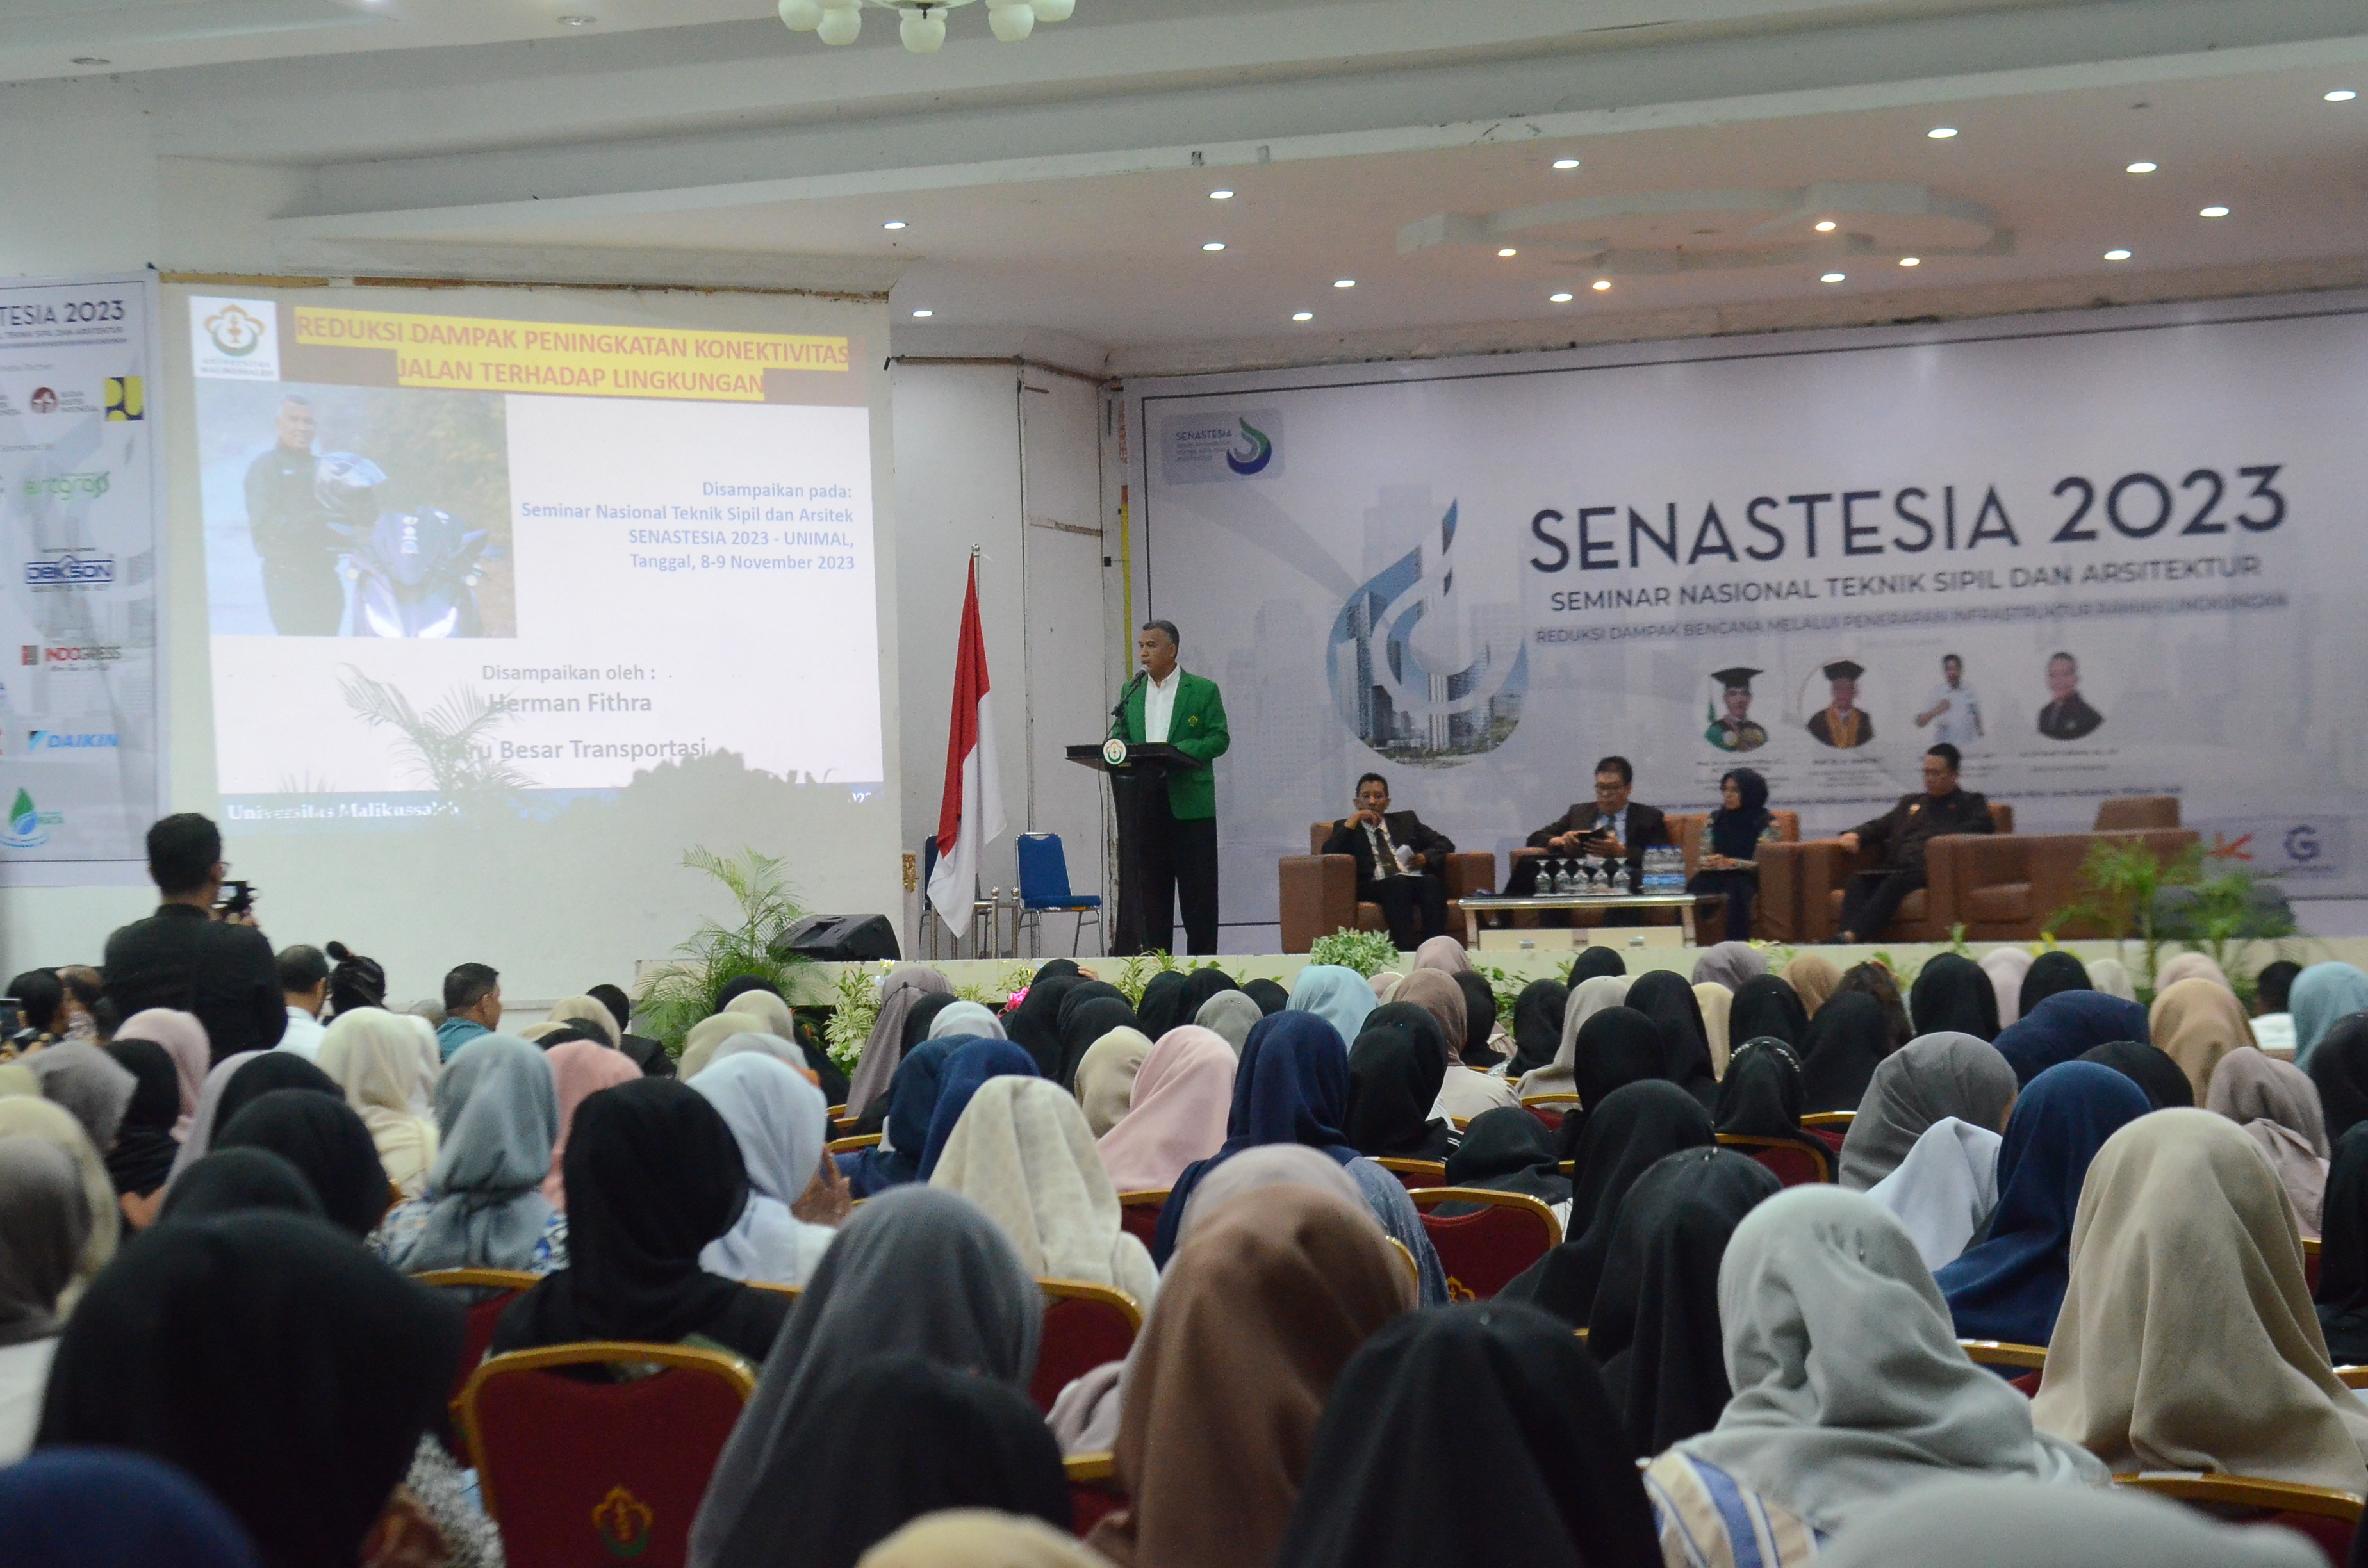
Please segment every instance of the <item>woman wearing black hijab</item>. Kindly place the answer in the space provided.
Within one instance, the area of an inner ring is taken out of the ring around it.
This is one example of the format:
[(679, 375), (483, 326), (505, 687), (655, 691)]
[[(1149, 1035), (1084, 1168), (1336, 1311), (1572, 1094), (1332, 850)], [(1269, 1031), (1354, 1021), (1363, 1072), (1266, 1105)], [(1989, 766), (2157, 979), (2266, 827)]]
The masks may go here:
[(2336, 1140), (2323, 1200), (2319, 1279), (2316, 1294), (2318, 1314), (2330, 1358), (2337, 1367), (2368, 1363), (2368, 1125), (2356, 1125)]
[(1718, 1305), (1718, 1276), (1727, 1241), (1747, 1213), (1782, 1188), (1777, 1176), (1755, 1161), (1726, 1149), (1691, 1149), (1662, 1158), (1643, 1174), (1622, 1202), (1588, 1323), (1588, 1349), (1601, 1365), (1608, 1391), (1625, 1427), (1631, 1458), (1645, 1459), (1715, 1426), (1730, 1399)]
[(905, 1016), (900, 1039), (900, 1054), (916, 1049), (929, 1037), (929, 1031), (938, 1015), (962, 999), (953, 993), (927, 993), (915, 1001)]
[(184, 1468), (238, 1517), (268, 1568), (351, 1568), (450, 1388), (462, 1350), (462, 1313), (314, 1219), (251, 1210), (227, 1219), (161, 1224), (126, 1249), (96, 1280), (69, 1322), (50, 1375), (38, 1446), (91, 1445), (135, 1449)]
[(1875, 1068), (1893, 1049), (1890, 1030), (1877, 999), (1862, 991), (1838, 990), (1810, 1021), (1801, 1047), (1805, 1113), (1856, 1109), (1862, 1100)]
[[(1657, 1568), (1662, 1560), (1651, 1509), (1634, 1466), (1617, 1437), (1617, 1417), (1593, 1361), (1562, 1322), (1527, 1308), (1497, 1301), (1405, 1314), (1370, 1337), (1338, 1373), (1314, 1436), (1307, 1474), (1274, 1562), (1278, 1568)], [(1442, 1483), (1435, 1453), (1410, 1434), (1451, 1432), (1460, 1462), (1486, 1484)]]
[(2325, 1033), (2311, 1052), (2305, 1068), (2318, 1091), (2329, 1140), (2340, 1139), (2351, 1126), (2368, 1119), (2368, 1013), (2357, 1013), (2339, 1018)]
[(1724, 939), (1739, 942), (1749, 940), (1753, 903), (1759, 889), (1756, 852), (1762, 841), (1773, 838), (1773, 817), (1766, 806), (1770, 788), (1762, 776), (1748, 767), (1729, 770), (1721, 779), (1722, 805), (1708, 817), (1704, 857), (1716, 856), (1722, 863), (1697, 872), (1688, 881), (1687, 891), (1698, 894), (1715, 894), (1724, 896)]
[(1629, 1085), (1608, 1096), (1589, 1118), (1577, 1152), (1568, 1239), (1508, 1284), (1499, 1296), (1529, 1301), (1577, 1327), (1588, 1324), (1622, 1202), (1642, 1174), (1660, 1158), (1682, 1150), (1713, 1147), (1715, 1138), (1707, 1112), (1693, 1097), (1673, 1085), (1649, 1080)]
[(171, 1134), (179, 1111), (179, 1081), (176, 1067), (162, 1047), (149, 1040), (117, 1040), (105, 1049), (117, 1063), (133, 1074), (134, 1088), (118, 1127), (113, 1145), (106, 1153), (107, 1169), (119, 1198), (147, 1199), (164, 1186), (181, 1144)]
[(1587, 979), (1598, 976), (1619, 976), (1627, 973), (1624, 960), (1617, 949), (1607, 946), (1590, 945), (1581, 951), (1574, 960), (1565, 981), (1567, 989), (1574, 991)]
[(1278, 982), (1270, 979), (1259, 978), (1242, 983), (1241, 989), (1257, 1002), (1263, 1015), (1269, 1017), (1289, 1006), (1289, 991)]
[(310, 1185), (302, 1173), (282, 1157), (258, 1147), (227, 1148), (200, 1158), (189, 1165), (173, 1186), (159, 1212), (157, 1223), (193, 1221), (251, 1210), (275, 1210), (325, 1221), (326, 1216)]
[(1134, 1027), (1155, 1042), (1164, 1034), (1182, 1023), (1190, 1021), (1197, 1010), (1185, 1011), (1185, 999), (1190, 978), (1181, 971), (1165, 971), (1149, 977), (1134, 1007), (1137, 1021)]
[(1064, 971), (1047, 974), (1053, 965), (1047, 963), (1031, 981), (1018, 1006), (1004, 1013), (1002, 1020), (1008, 1038), (1030, 1052), (1042, 1076), (1057, 1079), (1062, 1058), (1062, 1049), (1058, 1023), (1062, 1005), (1069, 993), (1088, 983), (1071, 967)]
[(1076, 1074), (1087, 1052), (1103, 1037), (1117, 1028), (1140, 1028), (1135, 1012), (1113, 986), (1107, 993), (1082, 996), (1075, 991), (1061, 1007), (1059, 1028), (1061, 1055), (1057, 1067), (1057, 1081), (1074, 1093)]
[(359, 1239), (374, 1231), (394, 1199), (370, 1131), (345, 1099), (307, 1089), (279, 1089), (255, 1098), (216, 1133), (211, 1148), (215, 1152), (242, 1147), (262, 1148), (287, 1160), (305, 1176), (331, 1223)]
[(1775, 974), (1761, 974), (1746, 980), (1736, 991), (1729, 1011), (1728, 1034), (1730, 1040), (1775, 1038), (1799, 1051), (1809, 1028), (1809, 1015), (1798, 994), (1789, 983)]
[(1802, 1139), (1804, 1135), (1799, 1120), (1804, 1102), (1803, 1071), (1791, 1048), (1770, 1036), (1746, 1040), (1731, 1056), (1713, 1109), (1714, 1130), (1719, 1133), (1750, 1137)]
[(1880, 1009), (1892, 1051), (1905, 1045), (1917, 1033), (1891, 973), (1885, 967), (1872, 960), (1854, 965), (1840, 976), (1836, 992), (1859, 992), (1874, 998)]
[(1651, 1018), (1660, 1032), (1662, 1043), (1660, 1076), (1688, 1090), (1707, 1107), (1716, 1098), (1717, 1083), (1699, 1001), (1687, 976), (1674, 971), (1654, 970), (1639, 977), (1628, 991), (1622, 1005)]
[(1463, 1041), (1451, 1042), (1464, 1066), (1485, 1070), (1494, 1066), (1501, 1058), (1489, 1043), (1497, 1020), (1496, 993), (1486, 979), (1472, 971), (1460, 971), (1451, 977), (1463, 994), (1465, 1006), (1466, 1031)]
[(1369, 1016), (1348, 1056), (1348, 1108), (1342, 1128), (1349, 1145), (1365, 1156), (1443, 1161), (1453, 1145), (1451, 1124), (1429, 1119), (1449, 1064), (1437, 1022), (1420, 1007), (1397, 1004)]
[(1615, 1092), (1632, 1084), (1660, 1078), (1664, 1040), (1658, 1027), (1645, 1014), (1621, 1005), (1600, 1010), (1582, 1022), (1574, 1041), (1573, 1069), (1576, 1090), (1581, 1096), (1578, 1108), (1564, 1116), (1556, 1142), (1560, 1158), (1574, 1159), (1594, 1109), (1605, 1104)]
[[(1187, 975), (1178, 1023), (1191, 1023), (1196, 1019), (1201, 1008), (1212, 997), (1225, 991), (1241, 989), (1232, 978), (1223, 971), (1212, 966), (1194, 970)], [(1158, 1036), (1152, 1036), (1156, 1044)]]
[(742, 1155), (732, 1130), (707, 1098), (679, 1081), (643, 1078), (596, 1092), (578, 1108), (562, 1162), (568, 1201), (570, 1263), (513, 1302), (496, 1324), (491, 1348), (498, 1352), (587, 1340), (623, 1340), (671, 1344), (696, 1335), (759, 1363), (766, 1358), (791, 1304), (784, 1297), (702, 1271), (700, 1251), (735, 1224), (750, 1192)]
[[(2170, 1056), (2153, 1045), (2130, 1040), (2101, 1044), (2082, 1053), (2078, 1060), (2100, 1063), (2134, 1080), (2146, 1095), (2153, 1109), (2194, 1107), (2192, 1086), (2185, 1073)], [(2334, 1130), (2334, 1106), (2330, 1103), (2326, 1106), (2329, 1139), (2340, 1136)], [(2327, 1091), (2322, 1085), (2321, 1093), (2324, 1101)]]
[(217, 1103), (213, 1126), (225, 1127), (245, 1108), (267, 1094), (284, 1089), (306, 1090), (345, 1099), (343, 1088), (316, 1064), (295, 1052), (277, 1051), (265, 1051), (239, 1068), (226, 1081)]
[[(1552, 1136), (1535, 1116), (1523, 1108), (1498, 1108), (1474, 1118), (1465, 1129), (1461, 1143), (1446, 1158), (1446, 1184), (1452, 1187), (1476, 1187), (1528, 1195), (1551, 1207), (1571, 1200), (1571, 1180), (1559, 1173)], [(1441, 1205), (1430, 1211), (1443, 1217), (1476, 1211), (1476, 1206)]]
[(2025, 972), (2020, 990), (2017, 1016), (2027, 1017), (2047, 996), (2067, 991), (2094, 989), (2084, 965), (2075, 955), (2058, 949), (2039, 955)]
[(1569, 989), (1561, 980), (1542, 979), (1528, 983), (1516, 1000), (1512, 1028), (1514, 1055), (1505, 1070), (1507, 1079), (1517, 1083), (1523, 1074), (1551, 1064), (1558, 1051), (1564, 1015), (1568, 1004)]
[(1926, 961), (1911, 985), (1908, 1009), (1915, 1035), (1946, 1032), (1965, 1033), (1986, 1041), (1993, 1041), (2000, 1027), (1996, 988), (1977, 964), (1959, 954), (1945, 951)]

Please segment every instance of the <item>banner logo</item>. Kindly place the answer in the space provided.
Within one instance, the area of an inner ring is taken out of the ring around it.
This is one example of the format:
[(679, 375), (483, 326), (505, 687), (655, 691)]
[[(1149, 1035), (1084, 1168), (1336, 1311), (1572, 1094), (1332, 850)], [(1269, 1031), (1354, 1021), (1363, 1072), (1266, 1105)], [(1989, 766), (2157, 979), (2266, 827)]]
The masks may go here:
[(120, 745), (119, 736), (113, 733), (72, 733), (49, 730), (34, 730), (29, 733), (28, 749), (32, 751), (118, 749)]
[(1235, 411), (1200, 411), (1165, 415), (1160, 422), (1158, 440), (1162, 481), (1171, 483), (1232, 483), (1239, 480), (1280, 478), (1283, 471), (1284, 417), (1278, 408), (1247, 408)]
[[(116, 559), (110, 554), (81, 554), (70, 551), (49, 551), (46, 559), (26, 562), (23, 566), (24, 582), (34, 589), (68, 589), (106, 586), (116, 580)], [(52, 649), (52, 658), (62, 651)]]
[(77, 495), (93, 498), (107, 494), (110, 487), (110, 474), (107, 471), (83, 472), (25, 479), (22, 491), (28, 499), (51, 498), (56, 499)]
[(1417, 766), (1452, 767), (1486, 754), (1508, 740), (1518, 724), (1528, 678), (1525, 634), (1518, 605), (1481, 606), (1467, 611), (1457, 597), (1457, 574), (1451, 557), (1457, 531), (1457, 506), (1451, 503), (1439, 527), (1436, 545), (1425, 540), (1351, 594), (1334, 622), (1327, 647), (1328, 674), (1337, 709), (1345, 723), (1365, 744), (1386, 758)]
[(280, 377), (278, 310), (274, 301), (194, 297), (189, 301), (193, 372), (199, 378), (274, 381)]
[(36, 388), (30, 395), (29, 403), (32, 412), (44, 415), (57, 411), (59, 404), (59, 396), (53, 389), (44, 386)]
[(105, 416), (108, 422), (144, 421), (144, 381), (142, 376), (109, 377), (104, 381)]
[(1273, 443), (1269, 437), (1245, 418), (1238, 422), (1240, 437), (1248, 441), (1248, 449), (1238, 454), (1230, 447), (1225, 455), (1228, 467), (1237, 475), (1249, 476), (1263, 471), (1270, 462), (1273, 453)]
[(46, 844), (51, 835), (51, 829), (63, 824), (63, 813), (40, 811), (27, 790), (20, 787), (10, 809), (5, 832), (0, 830), (0, 846), (15, 848), (32, 848)]

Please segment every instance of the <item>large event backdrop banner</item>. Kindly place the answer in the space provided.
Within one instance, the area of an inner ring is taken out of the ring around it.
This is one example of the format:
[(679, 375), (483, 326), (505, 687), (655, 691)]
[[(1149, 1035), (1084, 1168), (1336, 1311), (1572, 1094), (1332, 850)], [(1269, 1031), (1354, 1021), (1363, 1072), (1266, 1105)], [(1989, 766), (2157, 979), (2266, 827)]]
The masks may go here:
[(277, 941), (338, 939), (387, 963), (397, 994), (426, 995), (455, 961), (492, 962), (514, 997), (563, 995), (667, 954), (704, 917), (735, 922), (724, 890), (680, 864), (688, 848), (780, 857), (798, 901), (815, 910), (894, 909), (898, 896), (894, 753), (882, 705), (894, 671), (882, 304), (781, 294), (468, 287), (276, 289), (217, 283), (165, 290), (176, 409), (175, 535), (190, 635), (175, 645), (205, 677), (177, 695), (211, 716), (200, 797), (217, 803), (235, 875), (256, 882), (261, 922)]
[(155, 283), (148, 277), (0, 283), (0, 533), (9, 587), (0, 605), (0, 884), (36, 885), (117, 882), (144, 877), (143, 835), (163, 795), (164, 744), (159, 710), (158, 564), (162, 504), (151, 395), (156, 325)]
[(1307, 850), (1309, 823), (1346, 812), (1359, 774), (1382, 771), (1395, 798), (1466, 848), (1503, 853), (1591, 791), (1591, 764), (1611, 753), (1634, 760), (1637, 799), (1672, 810), (1709, 810), (1727, 769), (1755, 767), (1811, 833), (1839, 831), (1919, 786), (1920, 755), (1940, 738), (1962, 745), (1966, 786), (2014, 804), (2024, 831), (2085, 828), (2106, 796), (2169, 792), (2230, 862), (2281, 875), (2294, 897), (2353, 895), (2368, 885), (2351, 842), (2368, 778), (2368, 623), (2358, 587), (2368, 470), (2368, 301), (2345, 298), (2135, 309), (1928, 328), (1834, 332), (1133, 384), (1148, 608), (1180, 624), (1185, 665), (1223, 683), (1234, 743), (1218, 767), (1224, 918), (1235, 925), (1276, 919), (1276, 857)]

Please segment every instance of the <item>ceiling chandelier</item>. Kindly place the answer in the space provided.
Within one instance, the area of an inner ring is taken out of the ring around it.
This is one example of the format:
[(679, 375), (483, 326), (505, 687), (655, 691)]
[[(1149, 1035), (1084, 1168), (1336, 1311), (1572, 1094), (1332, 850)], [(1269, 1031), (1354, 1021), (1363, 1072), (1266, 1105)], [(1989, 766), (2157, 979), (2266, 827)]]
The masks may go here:
[[(916, 0), (914, 4), (894, 0), (779, 0), (779, 13), (783, 23), (793, 31), (816, 32), (826, 45), (849, 45), (859, 39), (865, 5), (899, 13), (900, 37), (906, 51), (929, 54), (940, 49), (946, 36), (945, 12), (973, 0)], [(1027, 39), (1039, 20), (1053, 24), (1067, 19), (1074, 12), (1076, 0), (985, 0), (990, 28), (999, 41), (1015, 42)]]

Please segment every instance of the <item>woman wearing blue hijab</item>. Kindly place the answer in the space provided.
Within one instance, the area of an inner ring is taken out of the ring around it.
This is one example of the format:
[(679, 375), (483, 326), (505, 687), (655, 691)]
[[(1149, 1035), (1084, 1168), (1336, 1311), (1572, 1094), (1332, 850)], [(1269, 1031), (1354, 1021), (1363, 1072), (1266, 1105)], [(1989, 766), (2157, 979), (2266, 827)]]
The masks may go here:
[(1366, 1018), (1379, 1004), (1369, 981), (1353, 970), (1338, 965), (1311, 965), (1302, 970), (1290, 994), (1287, 1009), (1313, 1013), (1329, 1024), (1341, 1042), (1344, 1061), (1348, 1043), (1360, 1034)]
[(947, 1060), (923, 1144), (916, 1180), (928, 1182), (957, 1124), (979, 1088), (991, 1078), (1003, 1075), (1041, 1076), (1031, 1052), (1007, 1040), (983, 1038), (951, 1041), (957, 1048)]
[(848, 1181), (850, 1197), (859, 1199), (875, 1196), (894, 1187), (921, 1180), (920, 1165), (947, 1062), (957, 1046), (969, 1042), (956, 1038), (927, 1040), (901, 1057), (883, 1097), (888, 1109), (879, 1145), (835, 1157)]
[(2289, 989), (2289, 1008), (2294, 1020), (2296, 1064), (2307, 1066), (2312, 1051), (2339, 1019), (2368, 1008), (2368, 971), (2345, 962), (2325, 962), (2309, 965), (2295, 977)]
[(2146, 1009), (2135, 1003), (2089, 989), (2055, 993), (2041, 1001), (2033, 1011), (2000, 1031), (1993, 1044), (2014, 1068), (2019, 1084), (2026, 1086), (2048, 1068), (2075, 1060), (2095, 1047), (2122, 1040), (2151, 1044)]
[(2094, 1062), (2073, 1061), (2044, 1070), (2021, 1092), (2008, 1119), (1997, 1167), (1998, 1200), (1985, 1237), (1935, 1273), (1960, 1336), (2043, 1346), (2049, 1343), (2068, 1279), (2068, 1251), (2079, 1195), (2090, 1162), (2108, 1137), (2153, 1108), (2146, 1092), (2123, 1074)]

